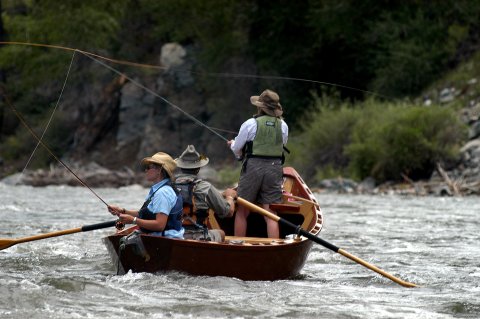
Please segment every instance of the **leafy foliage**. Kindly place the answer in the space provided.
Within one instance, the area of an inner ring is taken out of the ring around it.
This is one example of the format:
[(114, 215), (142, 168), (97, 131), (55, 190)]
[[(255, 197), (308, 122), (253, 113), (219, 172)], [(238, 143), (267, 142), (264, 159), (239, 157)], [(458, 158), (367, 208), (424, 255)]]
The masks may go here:
[(434, 169), (436, 162), (455, 160), (459, 143), (465, 139), (466, 129), (452, 110), (438, 106), (425, 107), (421, 106), (411, 106), (404, 103), (384, 103), (373, 100), (366, 101), (359, 107), (353, 108), (347, 104), (342, 104), (335, 109), (329, 108), (320, 99), (317, 103), (318, 112), (312, 114), (296, 151), (295, 161), (309, 176), (326, 177), (347, 172), (350, 176), (362, 179), (371, 176), (379, 181), (392, 180), (400, 180), (403, 173), (413, 179), (428, 178)]
[(288, 147), (292, 149), (292, 154), (287, 157), (289, 164), (299, 167), (305, 176), (315, 176), (316, 173), (320, 177), (332, 177), (340, 172), (345, 170), (348, 165), (348, 159), (344, 154), (344, 147), (350, 143), (353, 127), (361, 114), (361, 110), (353, 107), (347, 103), (342, 103), (337, 99), (324, 96), (320, 98), (317, 95), (314, 110), (305, 115), (302, 119), (302, 129), (304, 133), (293, 137), (289, 139)]

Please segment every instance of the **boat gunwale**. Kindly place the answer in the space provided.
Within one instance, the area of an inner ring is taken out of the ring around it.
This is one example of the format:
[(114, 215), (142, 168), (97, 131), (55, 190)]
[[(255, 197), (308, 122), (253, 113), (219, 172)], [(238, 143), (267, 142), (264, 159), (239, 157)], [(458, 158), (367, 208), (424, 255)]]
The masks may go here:
[[(207, 249), (216, 249), (241, 250), (245, 249), (250, 250), (270, 250), (272, 249), (277, 250), (286, 248), (290, 249), (309, 241), (309, 239), (301, 235), (298, 239), (275, 239), (267, 238), (226, 236), (226, 241), (222, 242), (207, 241), (203, 240), (170, 238), (146, 234), (141, 234), (142, 239), (158, 241), (172, 241), (171, 245), (186, 246), (196, 246)], [(124, 234), (117, 233), (104, 238), (105, 241), (110, 241), (116, 237), (123, 237)], [(241, 240), (244, 242), (235, 243), (230, 241)], [(248, 242), (249, 239), (255, 240), (251, 242)]]

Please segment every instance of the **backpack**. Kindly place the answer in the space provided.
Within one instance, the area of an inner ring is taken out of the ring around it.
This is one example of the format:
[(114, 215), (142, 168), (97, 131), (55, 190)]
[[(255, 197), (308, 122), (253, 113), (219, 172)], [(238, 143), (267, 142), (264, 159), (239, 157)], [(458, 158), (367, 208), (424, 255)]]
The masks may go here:
[(172, 185), (177, 192), (183, 199), (184, 214), (186, 210), (191, 214), (196, 211), (194, 201), (194, 195), (193, 193), (195, 185), (201, 180), (193, 177), (188, 179), (183, 179), (179, 182), (178, 180)]

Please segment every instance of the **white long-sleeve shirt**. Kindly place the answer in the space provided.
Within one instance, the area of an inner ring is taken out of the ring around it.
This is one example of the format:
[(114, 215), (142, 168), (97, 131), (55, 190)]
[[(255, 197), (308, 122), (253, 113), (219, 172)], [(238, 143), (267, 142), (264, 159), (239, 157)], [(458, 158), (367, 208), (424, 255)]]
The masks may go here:
[[(237, 158), (242, 158), (242, 152), (243, 148), (248, 141), (253, 141), (256, 135), (257, 127), (257, 123), (255, 118), (250, 118), (241, 125), (238, 135), (230, 146), (231, 149)], [(283, 145), (286, 145), (288, 138), (288, 126), (282, 118), (281, 123)]]

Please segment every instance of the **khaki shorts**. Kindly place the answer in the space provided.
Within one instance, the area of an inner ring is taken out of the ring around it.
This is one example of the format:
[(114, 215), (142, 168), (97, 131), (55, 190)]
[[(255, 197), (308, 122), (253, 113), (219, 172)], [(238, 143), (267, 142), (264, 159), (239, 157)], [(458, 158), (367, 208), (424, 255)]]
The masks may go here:
[(249, 158), (241, 173), (238, 188), (238, 195), (247, 201), (254, 202), (261, 204), (281, 203), (282, 197), (283, 168), (280, 159)]

